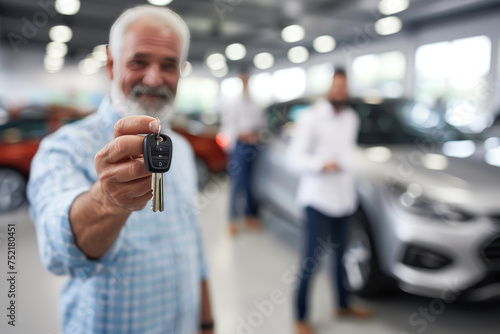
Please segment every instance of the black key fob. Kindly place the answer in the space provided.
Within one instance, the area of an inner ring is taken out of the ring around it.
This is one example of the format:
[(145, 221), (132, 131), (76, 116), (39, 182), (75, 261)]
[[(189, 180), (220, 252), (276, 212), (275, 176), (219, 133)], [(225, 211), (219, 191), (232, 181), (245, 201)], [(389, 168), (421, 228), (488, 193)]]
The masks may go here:
[(158, 136), (155, 132), (154, 134), (150, 134), (145, 137), (143, 143), (143, 154), (144, 158), (145, 166), (148, 171), (152, 173), (165, 173), (170, 169), (172, 156), (172, 143), (171, 139), (167, 135), (161, 134)]

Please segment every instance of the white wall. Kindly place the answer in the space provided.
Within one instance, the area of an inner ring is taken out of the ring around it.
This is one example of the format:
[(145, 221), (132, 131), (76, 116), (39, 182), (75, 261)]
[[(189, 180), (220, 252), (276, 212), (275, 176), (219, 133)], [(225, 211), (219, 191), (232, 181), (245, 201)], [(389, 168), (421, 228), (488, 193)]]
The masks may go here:
[(77, 62), (74, 61), (65, 63), (63, 70), (57, 73), (48, 73), (44, 70), (43, 63), (44, 53), (39, 50), (27, 46), (22, 48), (20, 52), (16, 54), (9, 49), (9, 45), (3, 44), (0, 60), (0, 97), (7, 106), (23, 105), (27, 103), (47, 103), (68, 95), (72, 101), (80, 100), (82, 95), (102, 96), (108, 92), (109, 86), (109, 80), (106, 75), (104, 70), (92, 75), (82, 75), (78, 69)]

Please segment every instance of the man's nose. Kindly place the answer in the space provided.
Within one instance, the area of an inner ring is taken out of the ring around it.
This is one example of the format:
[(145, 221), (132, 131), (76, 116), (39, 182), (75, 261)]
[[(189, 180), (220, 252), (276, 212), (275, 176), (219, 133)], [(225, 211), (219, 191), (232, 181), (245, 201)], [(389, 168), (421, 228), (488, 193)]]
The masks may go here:
[(160, 85), (163, 84), (163, 80), (159, 69), (158, 66), (149, 66), (145, 75), (143, 79), (143, 83), (149, 86), (155, 87)]

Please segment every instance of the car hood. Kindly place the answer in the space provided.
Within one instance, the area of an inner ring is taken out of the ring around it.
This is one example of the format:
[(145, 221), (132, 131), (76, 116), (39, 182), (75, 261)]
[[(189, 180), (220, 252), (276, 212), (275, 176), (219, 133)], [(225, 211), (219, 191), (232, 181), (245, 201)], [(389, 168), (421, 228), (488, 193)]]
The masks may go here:
[(500, 168), (487, 164), (484, 159), (484, 152), (476, 151), (472, 156), (465, 158), (458, 158), (444, 154), (443, 145), (433, 144), (425, 145), (396, 145), (375, 147), (371, 146), (359, 146), (355, 155), (355, 165), (360, 179), (367, 178), (388, 184), (395, 182), (405, 185), (416, 183), (420, 185), (426, 197), (440, 202), (458, 205), (473, 212), (488, 214), (500, 214)]

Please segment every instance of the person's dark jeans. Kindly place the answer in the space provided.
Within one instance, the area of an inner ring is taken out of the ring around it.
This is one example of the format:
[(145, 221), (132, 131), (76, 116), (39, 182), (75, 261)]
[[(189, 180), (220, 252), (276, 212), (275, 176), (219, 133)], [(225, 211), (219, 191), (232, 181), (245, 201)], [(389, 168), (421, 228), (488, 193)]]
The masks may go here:
[(234, 222), (237, 219), (242, 216), (240, 208), (238, 207), (239, 199), (241, 195), (245, 196), (245, 204), (244, 215), (248, 217), (257, 215), (257, 206), (251, 189), (252, 183), (252, 176), (254, 163), (257, 157), (257, 145), (249, 144), (237, 141), (236, 146), (230, 156), (228, 167), (228, 171), (230, 175), (231, 179), (230, 217), (230, 220)]
[(346, 244), (348, 239), (349, 227), (351, 216), (339, 217), (329, 217), (309, 206), (305, 210), (306, 215), (305, 234), (305, 249), (304, 256), (301, 262), (301, 268), (299, 278), (299, 286), (297, 296), (296, 315), (298, 320), (304, 320), (307, 313), (307, 299), (310, 281), (323, 262), (329, 261), (333, 261), (334, 279), (338, 298), (337, 303), (340, 308), (348, 308), (348, 292), (345, 288), (342, 261)]

